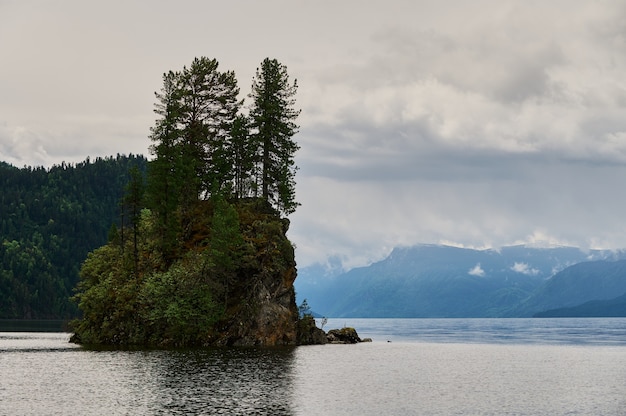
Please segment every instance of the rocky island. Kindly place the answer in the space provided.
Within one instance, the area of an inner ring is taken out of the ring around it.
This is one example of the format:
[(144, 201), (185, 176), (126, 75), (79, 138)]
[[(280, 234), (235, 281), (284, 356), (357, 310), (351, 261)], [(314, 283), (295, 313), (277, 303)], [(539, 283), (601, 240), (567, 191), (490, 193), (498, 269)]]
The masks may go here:
[[(132, 238), (125, 242), (126, 248), (122, 250), (119, 232), (105, 245), (90, 254), (81, 271), (81, 280), (76, 298), (84, 315), (82, 319), (74, 323), (72, 342), (95, 345), (170, 347), (197, 346), (269, 346), (338, 343), (354, 343), (362, 341), (352, 327), (325, 332), (316, 326), (314, 318), (308, 315), (300, 317), (295, 298), (294, 281), (297, 273), (293, 247), (286, 234), (290, 223), (263, 200), (252, 199), (232, 205), (222, 200), (198, 202), (194, 209), (195, 222), (188, 242), (198, 242), (166, 268), (160, 256), (155, 255), (155, 241), (145, 236), (138, 245), (139, 272), (134, 272)], [(144, 210), (141, 228), (146, 235), (152, 235), (150, 211)]]
[(204, 346), (277, 346), (359, 340), (358, 336), (339, 333), (321, 337), (313, 319), (301, 318), (295, 302), (294, 281), (297, 275), (294, 248), (286, 235), (290, 224), (286, 217), (296, 210), (294, 154), (299, 147), (292, 138), (299, 128), (294, 122), (300, 111), (293, 108), (297, 82), (290, 83), (285, 66), (274, 60), (264, 59), (253, 80), (249, 113), (240, 113), (239, 89), (233, 71), (219, 71), (217, 60), (204, 58), (195, 58), (190, 67), (163, 75), (163, 88), (157, 95), (155, 111), (159, 116), (151, 132), (153, 159), (148, 164), (146, 173), (134, 168), (120, 206), (120, 219), (111, 228), (107, 244), (91, 252), (83, 264), (74, 297), (83, 317), (73, 322), (72, 342), (99, 345), (169, 347)]

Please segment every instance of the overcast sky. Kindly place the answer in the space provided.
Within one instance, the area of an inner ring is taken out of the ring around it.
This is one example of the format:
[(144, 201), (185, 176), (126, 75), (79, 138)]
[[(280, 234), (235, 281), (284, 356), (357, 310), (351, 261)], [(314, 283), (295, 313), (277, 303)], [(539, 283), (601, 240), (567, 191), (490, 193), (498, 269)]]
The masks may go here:
[(299, 82), (297, 101), (301, 110), (296, 198), (303, 204), (293, 216), (289, 236), (296, 245), (299, 267), (335, 256), (348, 268), (381, 259), (394, 247), (425, 243), (444, 243), (474, 247), (496, 247), (517, 243), (576, 245), (585, 248), (626, 248), (626, 1), (439, 0), (245, 1), (48, 1), (0, 0), (0, 159), (20, 167), (82, 161), (87, 157), (134, 153), (148, 155), (149, 129), (154, 123), (154, 91), (160, 90), (163, 72), (180, 69), (198, 55), (218, 59), (221, 70), (234, 70), (244, 95), (248, 93), (255, 69), (265, 57), (277, 58)]

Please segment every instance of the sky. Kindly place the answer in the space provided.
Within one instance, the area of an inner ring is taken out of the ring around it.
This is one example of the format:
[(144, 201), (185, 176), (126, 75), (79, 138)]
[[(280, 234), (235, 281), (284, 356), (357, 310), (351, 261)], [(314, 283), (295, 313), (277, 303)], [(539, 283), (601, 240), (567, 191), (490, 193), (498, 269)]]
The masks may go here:
[(478, 248), (495, 248), (512, 244), (569, 245), (584, 248), (626, 249), (626, 1), (535, 0), (474, 0), (296, 1), (292, 0), (168, 1), (0, 0), (0, 159), (20, 167), (73, 163), (100, 156), (134, 153), (149, 156), (149, 131), (154, 122), (154, 92), (161, 88), (163, 72), (181, 69), (199, 55), (218, 59), (221, 70), (234, 70), (245, 99), (257, 66), (267, 57), (278, 59), (298, 83), (297, 105), (302, 111), (299, 120), (296, 199), (303, 205), (290, 217), (289, 237), (295, 243), (298, 266), (340, 261), (346, 270), (385, 258), (394, 247), (426, 243)]

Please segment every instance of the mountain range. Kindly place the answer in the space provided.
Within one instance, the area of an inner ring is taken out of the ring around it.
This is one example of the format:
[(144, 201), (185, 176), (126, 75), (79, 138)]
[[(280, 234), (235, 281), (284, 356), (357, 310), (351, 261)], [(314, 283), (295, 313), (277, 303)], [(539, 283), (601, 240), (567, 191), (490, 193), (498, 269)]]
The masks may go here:
[[(331, 317), (528, 317), (551, 310), (552, 316), (559, 316), (561, 308), (573, 308), (591, 301), (608, 301), (612, 316), (619, 315), (620, 299), (612, 300), (626, 293), (626, 251), (584, 250), (572, 247), (541, 248), (521, 245), (494, 249), (480, 250), (439, 245), (418, 245), (413, 247), (395, 248), (385, 260), (341, 273), (336, 264), (331, 267), (316, 265), (300, 269), (295, 283), (299, 301), (306, 299), (312, 310), (321, 315)], [(583, 310), (565, 311), (576, 316), (585, 316)], [(603, 315), (602, 307), (596, 304), (595, 314)]]

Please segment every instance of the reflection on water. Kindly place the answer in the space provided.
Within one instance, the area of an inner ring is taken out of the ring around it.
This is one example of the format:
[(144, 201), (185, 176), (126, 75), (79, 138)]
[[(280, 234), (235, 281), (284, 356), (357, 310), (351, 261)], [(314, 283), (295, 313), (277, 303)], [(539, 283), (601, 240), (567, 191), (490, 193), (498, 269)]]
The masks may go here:
[(0, 319), (0, 332), (56, 332), (67, 331), (68, 321), (62, 320), (28, 320), (6, 319)]
[(292, 381), (293, 348), (289, 349), (214, 349), (143, 353), (152, 356), (148, 362), (150, 367), (148, 373), (157, 382), (150, 384), (154, 390), (147, 394), (152, 397), (148, 406), (150, 413), (179, 414), (201, 414), (205, 412), (213, 414), (263, 414), (286, 415), (291, 414), (290, 407), (292, 400)]
[(68, 333), (0, 333), (0, 415), (306, 415), (491, 415), (626, 415), (626, 318), (591, 320), (344, 320), (328, 324), (354, 325), (362, 336), (372, 337), (375, 342), (352, 345), (331, 345), (278, 349), (119, 350), (91, 350), (69, 343)]
[(22, 333), (1, 333), (0, 338), (0, 367), (2, 374), (0, 381), (0, 414), (15, 415), (185, 415), (193, 414), (266, 415), (291, 415), (294, 349), (222, 349), (125, 351), (87, 350), (67, 342), (70, 334)]

